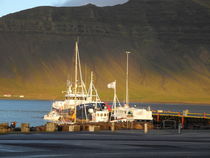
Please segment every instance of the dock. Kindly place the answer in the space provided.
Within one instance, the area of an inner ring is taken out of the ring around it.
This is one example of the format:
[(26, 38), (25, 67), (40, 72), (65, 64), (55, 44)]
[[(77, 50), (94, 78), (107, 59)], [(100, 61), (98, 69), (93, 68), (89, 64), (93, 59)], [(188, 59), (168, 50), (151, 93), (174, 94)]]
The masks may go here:
[(93, 132), (111, 130), (109, 131), (124, 130), (145, 130), (145, 133), (147, 133), (149, 128), (149, 130), (156, 129), (210, 129), (210, 114), (206, 113), (207, 112), (201, 113), (190, 113), (187, 109), (182, 112), (178, 112), (159, 110), (153, 110), (152, 112), (153, 120), (151, 121), (138, 120), (138, 121), (116, 122), (85, 122), (85, 120), (81, 120), (73, 124), (68, 124), (64, 122), (61, 123), (49, 122), (44, 125), (35, 127), (30, 127), (29, 123), (23, 123), (22, 122), (21, 127), (12, 127), (7, 123), (0, 123), (0, 133), (10, 133), (19, 132), (23, 133), (36, 132), (54, 132), (58, 131), (73, 132), (86, 131)]
[(208, 127), (210, 130), (210, 114), (206, 113), (207, 112), (201, 113), (191, 113), (187, 110), (185, 110), (182, 112), (165, 111), (161, 110), (154, 110), (152, 111), (153, 115), (153, 122), (156, 127), (163, 128), (167, 128), (168, 125), (168, 128), (178, 128), (178, 125), (181, 124), (181, 127), (187, 129), (196, 129), (203, 128), (207, 129)]

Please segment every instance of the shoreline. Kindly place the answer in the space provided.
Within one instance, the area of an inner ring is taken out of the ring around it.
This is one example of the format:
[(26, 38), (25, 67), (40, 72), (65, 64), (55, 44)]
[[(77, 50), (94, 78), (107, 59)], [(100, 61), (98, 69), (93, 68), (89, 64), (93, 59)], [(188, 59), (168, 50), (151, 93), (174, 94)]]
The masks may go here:
[[(210, 103), (203, 103), (191, 102), (193, 103), (187, 102), (157, 102), (159, 101), (155, 102), (151, 101), (146, 102), (138, 101), (140, 102), (136, 101), (130, 101), (131, 104), (136, 104), (134, 103), (139, 104), (160, 104), (175, 105), (182, 105), (180, 104), (186, 105), (190, 105), (194, 106), (195, 105), (210, 106)], [(54, 102), (52, 101), (58, 101), (63, 99), (52, 100), (50, 99), (43, 99), (27, 98), (2, 98), (1, 96), (0, 101), (5, 100), (22, 101), (50, 101)], [(113, 101), (104, 101), (105, 103), (109, 103)], [(123, 103), (122, 101), (121, 103)]]

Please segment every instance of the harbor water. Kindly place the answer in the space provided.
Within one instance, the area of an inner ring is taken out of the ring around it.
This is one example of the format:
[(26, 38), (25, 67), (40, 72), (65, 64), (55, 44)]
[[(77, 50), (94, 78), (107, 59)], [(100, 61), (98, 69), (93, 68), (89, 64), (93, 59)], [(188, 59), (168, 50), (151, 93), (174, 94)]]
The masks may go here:
[[(43, 116), (48, 113), (51, 109), (51, 105), (53, 101), (49, 101), (31, 100), (0, 100), (0, 123), (4, 122), (8, 122), (9, 123), (15, 121), (17, 122), (17, 126), (19, 126), (21, 122), (22, 123), (29, 123), (31, 127), (32, 126), (36, 126), (43, 125), (48, 121), (43, 120)], [(205, 112), (210, 114), (210, 105), (200, 105), (180, 104), (169, 104), (139, 103), (131, 103), (132, 106), (135, 106), (139, 108), (146, 108), (150, 107), (152, 111), (153, 110), (162, 110), (180, 112), (187, 109), (191, 112), (196, 113), (203, 113)]]
[(18, 126), (22, 123), (29, 123), (31, 127), (32, 126), (36, 126), (43, 125), (47, 122), (44, 119), (43, 121), (43, 116), (50, 111), (51, 107), (52, 101), (48, 101), (30, 100), (0, 100), (0, 122), (7, 122), (9, 123), (15, 121), (17, 122), (17, 126)]

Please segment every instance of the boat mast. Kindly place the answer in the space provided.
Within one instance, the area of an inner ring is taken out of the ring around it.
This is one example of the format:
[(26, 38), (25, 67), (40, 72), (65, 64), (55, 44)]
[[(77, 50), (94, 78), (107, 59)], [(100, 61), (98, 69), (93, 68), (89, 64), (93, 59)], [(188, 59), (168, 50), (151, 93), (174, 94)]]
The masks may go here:
[(78, 87), (77, 83), (78, 79), (77, 80), (78, 74), (78, 44), (76, 40), (75, 49), (75, 86), (74, 93), (76, 98), (77, 90), (77, 85)]
[[(75, 87), (74, 92), (75, 98), (76, 100), (77, 91), (77, 87), (78, 87), (77, 83), (78, 79), (77, 80), (78, 75), (77, 77), (78, 71), (77, 73), (78, 69), (78, 43), (76, 40), (75, 49)], [(77, 107), (75, 102), (75, 109), (74, 107), (75, 112), (74, 110), (75, 117), (74, 121), (76, 124), (77, 116)]]
[(126, 52), (127, 60), (126, 73), (126, 104), (124, 105), (129, 106), (129, 99), (128, 86), (128, 72), (129, 68), (128, 70), (129, 55), (131, 52), (127, 51)]

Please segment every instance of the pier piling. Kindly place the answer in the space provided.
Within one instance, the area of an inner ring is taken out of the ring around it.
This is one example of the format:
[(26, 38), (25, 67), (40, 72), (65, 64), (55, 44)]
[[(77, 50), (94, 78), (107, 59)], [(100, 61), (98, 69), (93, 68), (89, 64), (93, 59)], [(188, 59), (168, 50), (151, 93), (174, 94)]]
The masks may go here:
[(181, 134), (182, 124), (180, 122), (178, 125), (178, 134)]
[(144, 133), (147, 134), (148, 132), (148, 124), (146, 122), (144, 125)]
[(22, 123), (21, 126), (21, 131), (22, 133), (26, 133), (30, 132), (29, 123)]
[(96, 132), (100, 130), (100, 126), (93, 125), (89, 125), (89, 132)]
[(5, 133), (9, 132), (9, 128), (8, 123), (1, 123), (0, 126), (0, 133)]
[(46, 124), (46, 132), (55, 132), (57, 127), (55, 123), (50, 122)]
[(181, 119), (182, 124), (182, 128), (184, 128), (185, 124), (185, 117), (183, 115)]
[(115, 123), (113, 121), (111, 124), (111, 131), (115, 131)]
[(68, 131), (71, 132), (76, 132), (80, 131), (80, 125), (69, 125), (68, 127)]

